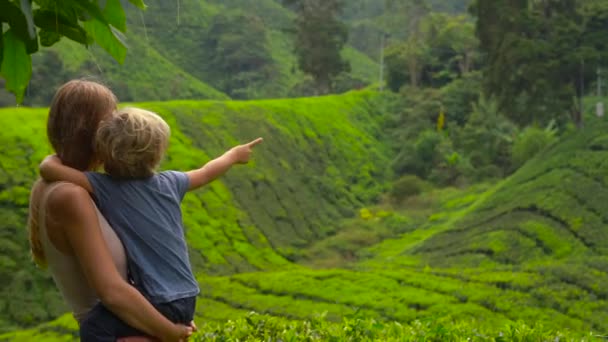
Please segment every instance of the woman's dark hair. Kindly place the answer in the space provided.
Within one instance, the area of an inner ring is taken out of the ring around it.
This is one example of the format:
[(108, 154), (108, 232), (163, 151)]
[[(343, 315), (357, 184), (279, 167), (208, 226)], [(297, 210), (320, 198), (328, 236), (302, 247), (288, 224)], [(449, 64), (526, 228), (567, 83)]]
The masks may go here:
[(100, 122), (110, 117), (117, 106), (117, 101), (116, 97), (109, 88), (97, 82), (85, 80), (72, 80), (60, 87), (57, 91), (50, 106), (47, 124), (47, 136), (55, 152), (65, 165), (84, 171), (93, 166), (97, 163), (94, 148), (95, 135)]

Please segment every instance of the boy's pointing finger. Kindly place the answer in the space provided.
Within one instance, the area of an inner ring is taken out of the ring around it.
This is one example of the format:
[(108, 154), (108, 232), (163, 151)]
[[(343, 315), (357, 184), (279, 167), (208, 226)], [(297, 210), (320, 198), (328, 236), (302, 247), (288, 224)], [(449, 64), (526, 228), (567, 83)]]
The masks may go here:
[(259, 137), (261, 138), (258, 138), (252, 141), (247, 144), (248, 147), (253, 147), (261, 143), (262, 141), (263, 143), (263, 138)]

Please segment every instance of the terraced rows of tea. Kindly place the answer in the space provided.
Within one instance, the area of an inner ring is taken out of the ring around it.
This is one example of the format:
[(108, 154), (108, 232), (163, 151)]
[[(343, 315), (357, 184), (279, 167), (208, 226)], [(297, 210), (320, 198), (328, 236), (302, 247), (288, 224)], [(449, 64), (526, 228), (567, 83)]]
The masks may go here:
[[(191, 249), (191, 259), (196, 271), (206, 274), (230, 274), (238, 272), (296, 268), (289, 260), (293, 250), (330, 234), (335, 228), (334, 222), (355, 213), (358, 208), (371, 201), (384, 190), (388, 175), (386, 168), (389, 150), (379, 142), (380, 124), (374, 116), (379, 114), (374, 104), (376, 95), (370, 92), (361, 91), (352, 94), (315, 99), (239, 102), (191, 102), (141, 103), (136, 105), (159, 112), (173, 128), (168, 154), (162, 168), (184, 170), (196, 168), (235, 145), (262, 136), (266, 140), (256, 150), (253, 160), (248, 166), (237, 166), (224, 177), (205, 188), (186, 196), (183, 207), (187, 238)], [(54, 318), (66, 311), (48, 274), (36, 269), (29, 259), (25, 225), (30, 185), (36, 179), (38, 162), (50, 151), (45, 138), (46, 109), (0, 109), (0, 125), (7, 128), (0, 133), (0, 262), (1, 292), (0, 331), (29, 326)]]
[[(608, 183), (608, 124), (595, 120), (538, 156), (510, 177), (496, 184), (481, 184), (464, 190), (454, 189), (433, 190), (413, 200), (428, 204), (422, 213), (414, 202), (396, 209), (374, 204), (387, 185), (389, 154), (381, 134), (381, 98), (367, 91), (326, 98), (246, 102), (177, 102), (137, 104), (163, 114), (173, 128), (171, 145), (164, 168), (186, 169), (195, 167), (236, 143), (262, 136), (266, 137), (251, 165), (230, 172), (224, 179), (186, 198), (184, 209), (188, 240), (202, 290), (197, 305), (197, 321), (216, 324), (248, 316), (252, 310), (283, 322), (310, 322), (317, 314), (343, 330), (351, 317), (365, 317), (387, 328), (394, 320), (409, 328), (428, 323), (424, 331), (450, 331), (461, 324), (478, 333), (466, 332), (474, 340), (484, 340), (482, 331), (506, 333), (505, 327), (519, 320), (531, 325), (539, 323), (551, 331), (592, 336), (608, 332), (608, 271), (605, 188)], [(35, 164), (49, 149), (39, 149), (44, 110), (19, 110), (19, 115), (32, 115), (30, 134), (9, 131), (0, 133), (1, 141), (21, 144), (23, 154), (14, 155), (15, 165), (3, 160), (3, 187), (0, 198), (17, 210), (2, 211), (14, 235), (2, 235), (4, 243), (21, 259), (9, 259), (16, 266), (0, 275), (11, 281), (13, 292), (20, 286), (17, 265), (32, 273), (28, 281), (36, 296), (23, 292), (19, 300), (42, 303), (40, 310), (59, 301), (48, 279), (28, 265), (22, 225), (29, 183), (33, 178)], [(391, 231), (393, 236), (378, 243), (356, 249), (353, 254), (328, 269), (305, 266), (298, 258), (305, 252), (313, 260), (320, 244), (341, 235), (344, 221)], [(0, 335), (0, 340), (25, 340), (39, 334), (70, 340), (76, 334), (73, 321), (65, 315), (55, 322), (28, 330)], [(2, 318), (23, 328), (35, 324), (24, 319), (16, 321), (18, 309)], [(59, 315), (58, 311), (44, 311), (44, 315), (29, 314), (30, 320), (46, 321)], [(4, 125), (21, 124), (12, 113), (0, 113)], [(221, 328), (209, 326), (200, 336), (219, 336)], [(28, 170), (17, 178), (9, 170)], [(248, 317), (243, 323), (246, 327), (258, 322)]]
[(608, 275), (608, 259), (605, 252), (606, 240), (605, 211), (607, 153), (604, 147), (608, 139), (607, 124), (595, 120), (583, 131), (574, 133), (563, 142), (546, 151), (511, 177), (499, 184), (478, 187), (464, 192), (447, 192), (439, 195), (441, 203), (433, 215), (398, 238), (389, 239), (357, 253), (362, 260), (347, 270), (291, 270), (283, 272), (241, 274), (220, 278), (199, 278), (205, 289), (200, 311), (203, 318), (210, 319), (217, 313), (207, 314), (211, 308), (223, 308), (221, 317), (231, 317), (250, 310), (284, 317), (301, 319), (310, 317), (311, 312), (327, 311), (329, 319), (339, 320), (343, 316), (357, 311), (367, 316), (406, 322), (422, 318), (464, 320), (474, 318), (478, 326), (499, 326), (509, 321), (540, 322), (552, 328), (604, 332), (608, 329), (607, 291)]
[[(608, 239), (606, 203), (608, 180), (607, 146), (608, 136), (604, 134), (606, 123), (594, 122), (586, 130), (576, 133), (565, 142), (544, 153), (494, 189), (492, 196), (478, 204), (474, 209), (455, 224), (408, 251), (410, 255), (417, 256), (436, 266), (454, 265), (508, 267), (534, 267), (549, 270), (556, 269), (552, 265), (580, 261), (590, 269), (573, 270), (574, 274), (581, 273), (569, 282), (579, 284), (591, 273), (598, 282), (597, 288), (581, 285), (590, 290), (601, 299), (606, 299), (599, 284), (602, 276), (607, 270), (604, 258), (608, 249)], [(564, 279), (572, 277), (563, 274)]]
[[(228, 277), (204, 277), (198, 278), (204, 289), (199, 311), (202, 319), (213, 319), (217, 315), (223, 318), (235, 317), (250, 310), (293, 319), (310, 318), (312, 312), (327, 312), (327, 319), (339, 321), (343, 317), (357, 312), (365, 316), (388, 321), (411, 322), (415, 320), (443, 321), (474, 321), (474, 326), (496, 328), (513, 321), (536, 322), (550, 328), (564, 330), (605, 332), (608, 328), (608, 291), (605, 286), (608, 282), (608, 258), (563, 233), (564, 225), (554, 223), (540, 214), (524, 216), (507, 206), (502, 215), (509, 224), (497, 225), (482, 242), (472, 240), (466, 227), (481, 227), (488, 221), (485, 215), (489, 207), (498, 205), (495, 198), (503, 198), (509, 187), (516, 188), (525, 174), (536, 168), (527, 167), (501, 184), (477, 186), (466, 191), (441, 191), (426, 196), (439, 198), (435, 214), (398, 238), (389, 239), (359, 252), (360, 261), (344, 269), (320, 270), (299, 269), (280, 272), (239, 274)], [(548, 153), (565, 155), (564, 161), (572, 162), (591, 142), (596, 143), (601, 135), (603, 124), (595, 130), (576, 136)], [(503, 259), (499, 262), (481, 252), (481, 256), (454, 253), (451, 249), (459, 243), (465, 248), (474, 243), (498, 255), (524, 255), (524, 258)], [(541, 232), (528, 244), (514, 240), (509, 231), (543, 223), (544, 227), (530, 232)], [(521, 196), (517, 203), (525, 203), (524, 198), (535, 195), (532, 191), (518, 192)], [(432, 249), (428, 247), (451, 238), (456, 242)], [(563, 187), (564, 181), (543, 184), (555, 190)], [(567, 220), (568, 215), (558, 211), (554, 214)], [(385, 218), (375, 217), (379, 226)], [(544, 249), (537, 244), (551, 246), (551, 250)], [(546, 165), (557, 165), (549, 158)], [(598, 231), (606, 228), (596, 225)], [(407, 215), (407, 210), (398, 214)]]
[[(510, 319), (544, 320), (568, 327), (582, 327), (602, 331), (608, 330), (607, 289), (608, 258), (606, 251), (608, 244), (607, 214), (608, 156), (608, 125), (600, 120), (593, 120), (581, 131), (573, 133), (561, 143), (542, 153), (509, 178), (483, 192), (468, 194), (446, 201), (442, 209), (429, 218), (429, 222), (397, 239), (387, 240), (367, 251), (372, 256), (363, 263), (367, 269), (387, 269), (398, 273), (407, 267), (422, 268), (435, 274), (467, 282), (464, 286), (471, 288), (479, 282), (494, 287), (479, 304)], [(429, 276), (425, 284), (435, 283)]]

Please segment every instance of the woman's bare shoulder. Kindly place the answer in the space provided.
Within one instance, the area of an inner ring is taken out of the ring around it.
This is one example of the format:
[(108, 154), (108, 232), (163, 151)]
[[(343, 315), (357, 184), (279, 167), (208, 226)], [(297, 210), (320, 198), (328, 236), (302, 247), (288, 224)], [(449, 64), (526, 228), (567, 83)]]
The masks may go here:
[(70, 183), (62, 183), (61, 185), (56, 187), (49, 195), (47, 202), (48, 209), (54, 212), (56, 211), (68, 213), (74, 211), (74, 209), (80, 208), (84, 205), (91, 205), (90, 197), (87, 191), (81, 187)]
[(86, 190), (76, 185), (69, 183), (63, 183), (54, 189), (48, 195), (45, 207), (49, 228), (56, 226), (62, 227), (61, 230), (68, 231), (73, 227), (78, 227), (78, 229), (87, 229), (92, 226), (90, 222), (96, 222), (97, 218), (93, 207), (93, 203), (90, 196)]
[(54, 188), (47, 199), (47, 203), (68, 201), (72, 199), (82, 199), (84, 194), (88, 196), (86, 190), (74, 184), (66, 182), (58, 182), (50, 183), (38, 178), (33, 184), (31, 188), (30, 199), (32, 201), (38, 202), (48, 189), (49, 190), (54, 184)]

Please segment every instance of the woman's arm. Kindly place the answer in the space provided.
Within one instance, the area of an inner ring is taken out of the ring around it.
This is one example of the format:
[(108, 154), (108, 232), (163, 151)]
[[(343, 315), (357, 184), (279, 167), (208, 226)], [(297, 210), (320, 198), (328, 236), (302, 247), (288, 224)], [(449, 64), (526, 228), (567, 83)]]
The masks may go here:
[(90, 193), (93, 193), (93, 189), (85, 174), (85, 173), (62, 164), (61, 160), (55, 155), (50, 155), (45, 158), (40, 165), (40, 174), (42, 178), (49, 182), (62, 181), (73, 183), (85, 189)]
[(96, 291), (103, 303), (114, 313), (128, 324), (163, 341), (176, 341), (185, 340), (192, 334), (192, 328), (172, 323), (156, 310), (137, 290), (122, 279), (113, 263), (110, 253), (101, 233), (97, 215), (89, 195), (84, 189), (77, 186), (61, 186), (49, 196), (48, 203), (48, 214), (52, 215), (48, 222), (62, 227), (71, 248), (92, 288)]

